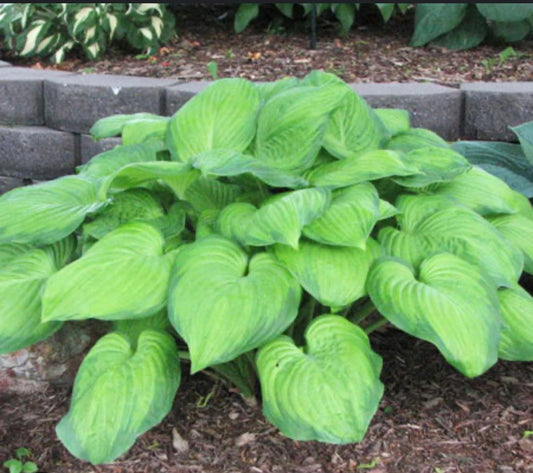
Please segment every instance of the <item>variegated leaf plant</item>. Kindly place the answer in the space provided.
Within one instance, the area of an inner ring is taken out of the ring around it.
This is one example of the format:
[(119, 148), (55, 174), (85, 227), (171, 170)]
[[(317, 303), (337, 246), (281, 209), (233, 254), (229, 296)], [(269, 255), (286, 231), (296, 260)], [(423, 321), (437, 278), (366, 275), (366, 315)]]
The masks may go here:
[(41, 341), (66, 323), (92, 318), (111, 322), (113, 329), (90, 350), (77, 375), (70, 410), (57, 427), (58, 436), (73, 455), (96, 464), (112, 461), (131, 447), (136, 437), (160, 421), (169, 411), (179, 383), (182, 362), (195, 372), (210, 368), (249, 395), (254, 394), (254, 376), (259, 378), (265, 416), (289, 438), (344, 443), (361, 441), (382, 397), (381, 357), (371, 349), (368, 335), (385, 322), (435, 345), (449, 363), (468, 377), (480, 376), (500, 359), (533, 361), (533, 299), (518, 283), (522, 271), (532, 272), (533, 210), (528, 200), (498, 179), (471, 164), (432, 131), (411, 127), (406, 111), (372, 109), (350, 87), (333, 75), (315, 71), (302, 80), (292, 79), (257, 85), (242, 79), (223, 79), (210, 85), (169, 118), (149, 114), (117, 115), (99, 120), (91, 130), (96, 140), (120, 134), (123, 144), (98, 155), (78, 168), (78, 174), (10, 191), (0, 198), (0, 354)]

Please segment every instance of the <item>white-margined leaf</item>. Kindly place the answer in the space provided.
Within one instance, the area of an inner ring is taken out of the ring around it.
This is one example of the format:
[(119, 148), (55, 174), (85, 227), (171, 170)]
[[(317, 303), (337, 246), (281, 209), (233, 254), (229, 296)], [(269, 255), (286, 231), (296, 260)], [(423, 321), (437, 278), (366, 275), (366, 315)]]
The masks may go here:
[(278, 194), (268, 199), (257, 209), (254, 205), (247, 203), (236, 203), (223, 209), (218, 220), (218, 229), (226, 236), (235, 239), (245, 245), (262, 246), (280, 243), (297, 248), (299, 239), (302, 233), (302, 229), (323, 214), (330, 204), (331, 194), (329, 190), (322, 188), (309, 188)]
[(98, 188), (95, 183), (81, 176), (66, 176), (55, 180), (15, 189), (4, 194), (0, 198), (0, 243), (31, 243), (35, 245), (42, 245), (52, 243), (64, 238), (71, 233), (81, 224), (88, 213), (94, 212), (101, 208), (107, 201), (98, 194)]
[(450, 364), (468, 377), (475, 377), (487, 371), (497, 360), (501, 325), (496, 288), (490, 280), (481, 274), (477, 268), (460, 258), (449, 253), (441, 253), (424, 260), (416, 277), (409, 265), (402, 260), (396, 259), (384, 259), (376, 264), (371, 270), (367, 282), (367, 289), (372, 300), (381, 314), (399, 328), (412, 335), (434, 344)]
[(371, 231), (379, 217), (379, 196), (373, 184), (366, 182), (333, 191), (331, 203), (324, 213), (303, 228), (303, 233), (306, 237), (324, 244), (364, 248)]
[(57, 426), (56, 431), (59, 438), (71, 453), (76, 457), (94, 464), (109, 463), (127, 451), (134, 443), (137, 437), (162, 421), (170, 410), (179, 385), (181, 376), (178, 351), (173, 339), (168, 333), (152, 330), (144, 330), (136, 341), (118, 333), (108, 334), (99, 340), (83, 361), (75, 380), (70, 409)]
[(293, 322), (297, 314), (301, 295), (300, 285), (273, 256), (263, 253), (256, 254), (250, 259), (237, 245), (222, 237), (213, 234), (186, 247), (178, 254), (173, 271), (169, 296), (169, 317), (174, 327), (187, 343), (191, 354), (192, 372), (197, 372), (209, 366), (229, 361), (244, 353), (257, 347), (279, 335)]
[(330, 246), (310, 241), (302, 241), (297, 250), (284, 245), (274, 245), (274, 253), (277, 259), (281, 261), (299, 282), (303, 288), (323, 305), (336, 309), (343, 307), (366, 295), (365, 283), (369, 269), (374, 259), (380, 256), (380, 248), (376, 241), (369, 239), (365, 249)]
[(204, 152), (217, 149), (231, 149), (237, 152), (245, 151), (253, 139), (256, 128), (256, 117), (260, 101), (259, 93), (254, 84), (243, 79), (222, 79), (215, 82), (190, 100), (176, 112), (170, 121), (167, 140), (174, 160), (189, 162), (192, 157)]
[(531, 295), (518, 285), (512, 288), (505, 288), (498, 291), (502, 319), (503, 323), (499, 348), (499, 357), (502, 359), (516, 361), (533, 361), (533, 299)]
[(295, 440), (316, 440), (330, 443), (343, 444), (361, 441), (376, 410), (384, 389), (379, 379), (382, 363), (381, 358), (372, 351), (368, 338), (361, 328), (338, 316), (324, 315), (312, 321), (305, 333), (306, 347), (298, 347), (287, 335), (278, 338), (259, 349), (256, 361), (261, 385), (264, 416), (285, 435)]
[(51, 277), (48, 281), (43, 296), (43, 320), (80, 320), (92, 318), (111, 320), (142, 318), (159, 310), (166, 305), (170, 269), (173, 262), (172, 254), (163, 255), (164, 240), (160, 232), (150, 225), (141, 221), (123, 225), (97, 242), (79, 259), (70, 264)]
[(414, 162), (405, 154), (387, 150), (376, 150), (367, 152), (354, 154), (344, 159), (320, 165), (305, 174), (306, 179), (312, 184), (316, 186), (343, 187), (367, 181), (379, 179), (391, 176), (409, 176), (418, 174), (419, 172)]

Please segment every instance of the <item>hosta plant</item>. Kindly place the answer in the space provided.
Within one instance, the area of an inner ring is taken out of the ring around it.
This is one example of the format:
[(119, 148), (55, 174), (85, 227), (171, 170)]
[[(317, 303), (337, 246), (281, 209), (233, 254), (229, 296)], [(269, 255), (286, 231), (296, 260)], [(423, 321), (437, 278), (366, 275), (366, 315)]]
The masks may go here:
[(112, 43), (125, 43), (137, 50), (147, 53), (154, 53), (160, 45), (170, 39), (174, 33), (174, 17), (164, 4), (150, 3), (16, 3), (0, 5), (0, 36), (3, 36), (5, 45), (23, 57), (35, 56), (50, 57), (52, 61), (58, 63), (63, 61), (66, 53), (76, 47), (81, 48), (89, 60), (99, 59)]
[(183, 369), (212, 371), (235, 384), (245, 396), (253, 396), (258, 379), (264, 415), (287, 436), (299, 440), (317, 440), (340, 444), (361, 441), (378, 406), (384, 389), (380, 379), (382, 360), (369, 343), (370, 332), (387, 323), (435, 345), (449, 363), (469, 378), (481, 375), (500, 359), (533, 360), (533, 299), (517, 282), (523, 270), (533, 271), (533, 211), (529, 201), (497, 178), (472, 165), (432, 131), (411, 127), (406, 111), (373, 108), (336, 76), (316, 71), (301, 80), (290, 78), (258, 85), (242, 79), (217, 80), (169, 118), (149, 114), (117, 115), (99, 120), (91, 130), (96, 139), (121, 135), (123, 144), (92, 158), (74, 175), (10, 191), (0, 198), (0, 298), (0, 353), (13, 351), (46, 338), (64, 324), (91, 318), (111, 322), (112, 329), (88, 353), (76, 377), (70, 409), (55, 429), (71, 454), (95, 464), (112, 461), (131, 447), (136, 438), (169, 413)]

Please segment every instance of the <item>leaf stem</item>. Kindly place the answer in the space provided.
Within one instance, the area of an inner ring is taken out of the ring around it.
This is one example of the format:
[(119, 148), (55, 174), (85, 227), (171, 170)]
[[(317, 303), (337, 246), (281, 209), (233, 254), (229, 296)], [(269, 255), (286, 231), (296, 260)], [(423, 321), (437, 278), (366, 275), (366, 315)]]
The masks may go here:
[(382, 318), (365, 328), (364, 330), (367, 335), (371, 333), (381, 327), (387, 324), (388, 320), (386, 318)]
[(375, 311), (375, 306), (370, 299), (357, 310), (352, 313), (349, 312), (347, 315), (348, 320), (357, 325), (369, 316)]

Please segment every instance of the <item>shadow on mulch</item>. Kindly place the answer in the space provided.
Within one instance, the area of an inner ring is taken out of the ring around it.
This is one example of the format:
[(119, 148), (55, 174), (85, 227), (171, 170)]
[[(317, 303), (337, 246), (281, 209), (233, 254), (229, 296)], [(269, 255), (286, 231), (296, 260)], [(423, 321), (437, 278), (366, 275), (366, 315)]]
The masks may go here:
[[(384, 359), (382, 379), (386, 386), (385, 396), (363, 442), (344, 446), (327, 445), (314, 442), (295, 442), (285, 438), (261, 416), (260, 407), (247, 405), (240, 397), (203, 375), (184, 379), (172, 411), (161, 424), (141, 437), (129, 452), (114, 464), (95, 467), (73, 459), (55, 437), (54, 427), (68, 408), (69, 389), (52, 388), (42, 393), (0, 397), (0, 461), (7, 459), (19, 447), (29, 447), (42, 473), (184, 473), (188, 472), (219, 473), (329, 473), (353, 472), (392, 473), (518, 473), (533, 472), (533, 437), (528, 437), (528, 432), (533, 431), (533, 363), (500, 362), (484, 375), (473, 380), (463, 377), (445, 362), (433, 346), (392, 329), (371, 335), (374, 348)], [(172, 446), (173, 428), (188, 442), (188, 450), (179, 454)]]

